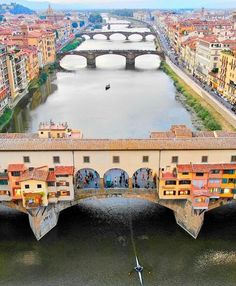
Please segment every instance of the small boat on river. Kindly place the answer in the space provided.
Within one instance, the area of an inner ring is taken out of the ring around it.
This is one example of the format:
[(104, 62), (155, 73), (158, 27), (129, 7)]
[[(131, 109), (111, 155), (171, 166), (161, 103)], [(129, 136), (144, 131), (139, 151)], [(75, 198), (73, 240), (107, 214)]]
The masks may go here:
[(110, 88), (110, 84), (107, 84), (105, 88), (105, 90), (109, 90)]

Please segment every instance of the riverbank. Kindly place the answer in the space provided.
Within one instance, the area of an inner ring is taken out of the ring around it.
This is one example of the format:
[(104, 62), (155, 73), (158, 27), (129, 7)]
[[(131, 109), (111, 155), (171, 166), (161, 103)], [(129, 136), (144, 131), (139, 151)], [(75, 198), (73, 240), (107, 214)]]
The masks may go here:
[(13, 117), (15, 110), (21, 100), (29, 95), (33, 94), (38, 89), (44, 84), (45, 84), (48, 78), (49, 74), (50, 74), (54, 73), (57, 68), (57, 64), (55, 63), (48, 65), (41, 69), (39, 74), (38, 78), (33, 79), (29, 84), (28, 87), (28, 91), (25, 96), (22, 97), (17, 104), (15, 104), (13, 108), (8, 107), (5, 109), (3, 115), (0, 116), (0, 132), (2, 132), (6, 129), (8, 125), (11, 121)]
[(75, 38), (74, 40), (70, 42), (61, 49), (62, 52), (68, 52), (73, 50), (77, 48), (83, 41), (83, 39), (81, 38)]
[(197, 129), (212, 130), (212, 131), (217, 130), (227, 130), (231, 131), (235, 129), (229, 122), (225, 120), (223, 116), (219, 113), (208, 103), (201, 97), (188, 85), (173, 71), (167, 63), (162, 62), (160, 68), (168, 75), (173, 79), (175, 86), (177, 90), (177, 97), (183, 104), (192, 115), (195, 120), (193, 120)]
[(8, 106), (4, 111), (3, 115), (0, 116), (0, 132), (4, 129), (6, 125), (10, 122), (14, 113), (14, 110), (9, 108)]

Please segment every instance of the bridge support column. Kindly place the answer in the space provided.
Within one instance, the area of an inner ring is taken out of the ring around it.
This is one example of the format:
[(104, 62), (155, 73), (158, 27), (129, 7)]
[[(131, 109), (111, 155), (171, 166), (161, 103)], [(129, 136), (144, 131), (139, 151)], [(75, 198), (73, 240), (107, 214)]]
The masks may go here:
[(132, 192), (133, 187), (132, 178), (129, 178), (128, 182), (129, 184), (129, 190)]
[(39, 208), (36, 210), (31, 211), (29, 215), (29, 222), (32, 230), (37, 240), (39, 240), (45, 235), (53, 228), (57, 225), (58, 220), (60, 211), (58, 207), (53, 205), (52, 206), (44, 207)]
[(103, 194), (105, 191), (104, 182), (104, 178), (100, 178), (100, 189)]
[(134, 69), (135, 67), (135, 58), (126, 58), (126, 69)]
[(170, 200), (159, 200), (159, 204), (160, 204), (172, 210), (173, 210), (177, 224), (180, 226), (188, 233), (194, 238), (196, 239), (200, 231), (204, 221), (204, 212), (197, 213), (193, 210), (192, 205), (190, 201), (186, 201)]
[(95, 57), (90, 57), (92, 58), (87, 58), (87, 67), (90, 68), (96, 68), (96, 62)]

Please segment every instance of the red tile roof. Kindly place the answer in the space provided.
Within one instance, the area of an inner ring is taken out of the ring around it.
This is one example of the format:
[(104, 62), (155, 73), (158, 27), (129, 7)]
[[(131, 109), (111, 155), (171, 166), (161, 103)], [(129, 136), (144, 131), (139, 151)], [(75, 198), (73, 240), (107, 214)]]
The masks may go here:
[(189, 164), (177, 165), (177, 169), (179, 173), (188, 172), (194, 172), (192, 173), (199, 172), (208, 172), (211, 170), (217, 169), (218, 170), (228, 170), (232, 169), (236, 170), (236, 164), (232, 164), (228, 163), (230, 164)]
[(24, 164), (9, 164), (8, 167), (8, 172), (19, 171), (24, 171), (25, 169), (25, 168)]
[(49, 171), (48, 173), (47, 182), (52, 182), (56, 181), (56, 179), (55, 172), (53, 171)]
[(73, 175), (74, 173), (74, 167), (72, 166), (56, 166), (55, 169), (55, 175)]
[(34, 168), (36, 169), (31, 170), (33, 171), (27, 170), (24, 172), (22, 174), (19, 181), (35, 180), (40, 181), (44, 181), (46, 182), (48, 175), (48, 171), (46, 171), (38, 169)]

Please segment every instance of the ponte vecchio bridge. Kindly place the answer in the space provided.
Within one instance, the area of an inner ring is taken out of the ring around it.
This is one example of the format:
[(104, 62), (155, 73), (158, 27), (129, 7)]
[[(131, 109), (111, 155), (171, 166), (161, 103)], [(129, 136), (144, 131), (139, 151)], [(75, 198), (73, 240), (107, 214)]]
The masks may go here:
[(95, 68), (96, 66), (96, 58), (100, 56), (107, 55), (117, 55), (122, 56), (126, 58), (126, 68), (134, 68), (135, 66), (135, 59), (140, 56), (145, 55), (156, 55), (163, 59), (165, 58), (164, 54), (162, 51), (152, 50), (122, 50), (114, 49), (112, 50), (74, 50), (69, 52), (61, 53), (59, 55), (58, 60), (61, 61), (61, 59), (67, 55), (75, 55), (84, 57), (87, 61), (87, 67), (90, 68)]
[(95, 39), (93, 38), (97, 35), (101, 35), (105, 36), (107, 40), (110, 40), (112, 35), (119, 34), (124, 36), (126, 40), (129, 40), (129, 37), (133, 35), (137, 35), (141, 36), (142, 40), (147, 40), (145, 39), (149, 36), (154, 36), (156, 39), (156, 34), (152, 32), (140, 32), (122, 31), (84, 31), (81, 35), (82, 37), (87, 36), (91, 39)]
[(41, 238), (53, 228), (57, 223), (60, 212), (69, 207), (79, 204), (82, 199), (98, 199), (113, 196), (119, 196), (127, 198), (136, 198), (151, 201), (173, 210), (177, 223), (196, 239), (203, 224), (205, 212), (228, 203), (236, 199), (236, 132), (216, 131), (212, 132), (202, 131), (192, 131), (183, 125), (173, 126), (168, 132), (152, 132), (149, 139), (84, 139), (80, 131), (70, 129), (67, 124), (55, 124), (51, 121), (50, 124), (41, 124), (37, 134), (0, 134), (0, 203), (6, 206), (28, 214), (30, 225), (37, 239)]

